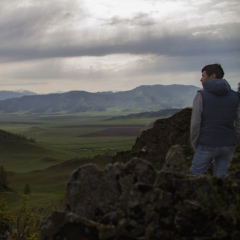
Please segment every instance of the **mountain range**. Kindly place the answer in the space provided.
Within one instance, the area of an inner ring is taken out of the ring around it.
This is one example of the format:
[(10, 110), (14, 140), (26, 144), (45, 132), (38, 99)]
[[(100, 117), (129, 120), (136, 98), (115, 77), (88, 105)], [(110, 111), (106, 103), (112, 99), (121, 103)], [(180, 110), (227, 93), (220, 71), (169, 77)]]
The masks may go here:
[(0, 101), (0, 111), (11, 113), (15, 112), (36, 113), (70, 113), (104, 111), (118, 111), (124, 113), (137, 113), (147, 111), (158, 111), (163, 109), (182, 108), (192, 106), (192, 101), (196, 93), (199, 89), (198, 87), (190, 85), (179, 85), (175, 84), (173, 85), (143, 85), (128, 91), (114, 92), (100, 92), (92, 93), (84, 91), (71, 91), (63, 93), (56, 93), (40, 95), (28, 95), (6, 99)]
[(36, 93), (30, 91), (24, 90), (20, 91), (22, 90), (18, 91), (0, 91), (0, 100), (3, 100), (13, 98), (20, 97), (28, 95), (36, 95)]

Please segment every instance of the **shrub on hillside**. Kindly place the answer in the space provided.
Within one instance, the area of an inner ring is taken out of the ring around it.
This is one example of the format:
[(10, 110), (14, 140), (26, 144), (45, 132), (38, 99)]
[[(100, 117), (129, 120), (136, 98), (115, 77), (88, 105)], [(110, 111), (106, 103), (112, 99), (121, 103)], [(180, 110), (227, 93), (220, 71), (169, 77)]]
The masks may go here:
[(26, 183), (23, 190), (23, 193), (26, 194), (26, 195), (31, 193), (31, 189), (29, 184)]
[(7, 177), (5, 170), (3, 166), (0, 166), (0, 191), (1, 189), (4, 190), (6, 189), (8, 184)]
[(5, 200), (0, 200), (0, 239), (7, 239), (30, 240), (35, 240), (39, 239), (40, 223), (49, 216), (51, 212), (62, 207), (63, 205), (63, 201), (55, 202), (50, 203), (49, 205), (41, 209), (37, 208), (32, 209), (29, 205), (29, 195), (23, 195), (20, 200), (20, 207), (18, 211), (14, 213), (10, 209), (7, 204)]
[(5, 200), (0, 199), (0, 238), (2, 235), (3, 237), (5, 233), (11, 230), (11, 226), (13, 225), (14, 219), (13, 215), (9, 208)]

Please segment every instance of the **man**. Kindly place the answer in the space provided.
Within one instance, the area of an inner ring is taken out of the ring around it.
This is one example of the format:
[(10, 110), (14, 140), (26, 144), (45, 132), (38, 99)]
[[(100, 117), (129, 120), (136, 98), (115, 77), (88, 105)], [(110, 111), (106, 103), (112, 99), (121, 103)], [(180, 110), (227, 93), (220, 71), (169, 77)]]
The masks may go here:
[(193, 101), (192, 113), (190, 131), (190, 138), (191, 144), (194, 149), (194, 156), (190, 170), (190, 174), (197, 176), (206, 172), (211, 161), (214, 160), (214, 175), (223, 178), (226, 176), (228, 168), (233, 156), (236, 143), (240, 135), (240, 113), (239, 94), (231, 89), (231, 88), (227, 81), (223, 78), (224, 72), (220, 64), (213, 64), (205, 66), (202, 70), (202, 76), (201, 80), (203, 87), (196, 95)]

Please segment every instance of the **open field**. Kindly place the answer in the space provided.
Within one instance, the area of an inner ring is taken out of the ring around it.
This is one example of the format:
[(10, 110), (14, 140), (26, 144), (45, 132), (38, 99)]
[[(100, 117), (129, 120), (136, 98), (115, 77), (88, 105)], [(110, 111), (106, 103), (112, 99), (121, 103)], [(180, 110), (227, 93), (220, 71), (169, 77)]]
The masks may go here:
[(9, 144), (0, 146), (0, 155), (1, 153), (0, 165), (3, 165), (9, 171), (14, 171), (23, 172), (42, 169), (72, 158), (92, 157), (96, 155), (107, 154), (112, 155), (119, 151), (124, 151), (130, 149), (134, 143), (138, 135), (152, 123), (155, 119), (141, 119), (119, 120), (106, 120), (111, 116), (104, 116), (64, 115), (27, 115), (21, 114), (17, 115), (5, 114), (0, 114), (0, 129), (13, 133), (23, 135), (28, 138), (35, 139), (36, 144), (28, 145)]
[[(0, 193), (0, 200), (5, 199), (9, 204), (14, 211), (18, 210), (20, 202), (21, 196), (23, 193), (25, 184), (29, 184), (31, 190), (31, 194), (29, 196), (29, 207), (38, 207), (43, 208), (54, 202), (62, 201), (64, 198), (65, 187), (68, 180), (72, 172), (76, 169), (81, 165), (89, 162), (89, 159), (73, 159), (48, 168), (43, 170), (33, 171), (21, 173), (17, 172), (8, 172), (8, 177), (9, 185), (13, 190), (15, 192)], [(93, 159), (90, 161), (96, 164), (102, 169), (106, 164), (110, 162), (109, 157), (103, 158), (100, 163)]]
[(103, 160), (94, 162), (101, 167), (109, 162), (109, 157), (117, 152), (131, 149), (136, 139), (140, 135), (142, 131), (150, 127), (156, 119), (152, 118), (121, 119), (107, 120), (112, 116), (111, 114), (97, 115), (92, 113), (88, 116), (83, 114), (75, 115), (63, 115), (59, 114), (51, 115), (35, 115), (13, 114), (6, 114), (0, 113), (0, 129), (16, 134), (23, 135), (30, 139), (35, 139), (36, 143), (4, 142), (0, 144), (0, 164), (8, 173), (8, 179), (10, 187), (16, 192), (0, 194), (0, 198), (4, 198), (14, 209), (18, 207), (20, 196), (23, 192), (24, 185), (29, 184), (31, 188), (30, 200), (31, 206), (44, 206), (50, 201), (55, 201), (64, 198), (64, 191), (66, 182), (72, 171), (82, 164), (93, 162), (93, 157), (97, 155), (104, 155)]

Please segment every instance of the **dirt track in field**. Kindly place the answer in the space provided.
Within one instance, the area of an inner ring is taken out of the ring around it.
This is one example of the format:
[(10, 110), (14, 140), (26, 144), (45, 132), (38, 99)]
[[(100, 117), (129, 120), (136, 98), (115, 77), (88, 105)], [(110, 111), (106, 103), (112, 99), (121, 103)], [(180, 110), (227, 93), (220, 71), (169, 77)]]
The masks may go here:
[(111, 137), (128, 136), (140, 136), (140, 135), (142, 132), (142, 128), (138, 127), (110, 127), (112, 128), (107, 128), (102, 130), (87, 134), (81, 135), (78, 137)]
[(98, 124), (92, 125), (88, 124), (90, 125), (84, 124), (86, 125), (67, 125), (57, 126), (53, 128), (104, 128), (102, 127), (111, 128), (140, 128), (145, 126), (140, 124), (131, 125), (130, 124), (128, 125), (123, 125), (119, 124), (119, 125), (114, 124), (104, 125)]

